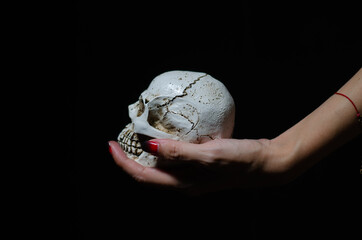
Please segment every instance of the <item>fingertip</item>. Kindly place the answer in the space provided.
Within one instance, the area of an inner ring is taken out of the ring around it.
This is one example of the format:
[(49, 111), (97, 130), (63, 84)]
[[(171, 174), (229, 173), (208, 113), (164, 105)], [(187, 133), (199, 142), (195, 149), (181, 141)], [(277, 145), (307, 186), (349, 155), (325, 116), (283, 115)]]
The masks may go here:
[(155, 156), (158, 156), (159, 144), (157, 141), (150, 140), (148, 141), (142, 142), (141, 145), (142, 150), (151, 154)]
[(118, 143), (114, 141), (108, 141), (109, 151), (112, 156), (114, 160), (117, 164), (118, 165), (122, 167), (123, 164), (122, 164), (127, 157), (125, 153), (123, 151)]
[(107, 142), (108, 146), (108, 150), (111, 155), (113, 155), (116, 150), (117, 146), (119, 146), (119, 144), (117, 142), (113, 141), (109, 141)]
[(110, 142), (110, 141), (107, 142), (108, 148), (108, 150), (111, 155), (112, 155), (112, 146)]

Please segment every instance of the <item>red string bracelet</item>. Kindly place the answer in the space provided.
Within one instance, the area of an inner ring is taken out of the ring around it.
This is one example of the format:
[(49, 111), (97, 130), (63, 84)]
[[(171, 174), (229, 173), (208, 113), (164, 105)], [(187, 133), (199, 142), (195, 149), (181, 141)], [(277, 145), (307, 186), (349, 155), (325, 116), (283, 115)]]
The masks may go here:
[(361, 115), (353, 101), (347, 96), (341, 93), (336, 92), (335, 94), (340, 95), (346, 98), (351, 102), (357, 113), (357, 115), (356, 113), (357, 119), (361, 125), (362, 127), (362, 120)]

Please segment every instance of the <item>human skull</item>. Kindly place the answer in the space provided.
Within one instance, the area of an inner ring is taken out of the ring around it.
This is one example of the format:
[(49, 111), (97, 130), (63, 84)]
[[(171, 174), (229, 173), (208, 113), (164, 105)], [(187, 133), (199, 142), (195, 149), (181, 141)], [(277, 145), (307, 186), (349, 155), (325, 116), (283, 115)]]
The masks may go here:
[(209, 75), (205, 73), (185, 71), (170, 71), (162, 74), (153, 79), (148, 88), (140, 95), (139, 99), (136, 103), (129, 105), (129, 116), (132, 122), (127, 125), (121, 132), (118, 137), (118, 141), (128, 157), (145, 166), (154, 167), (157, 163), (158, 158), (142, 150), (140, 142), (154, 138), (171, 139), (196, 143), (202, 143), (217, 138), (230, 138), (234, 127), (235, 110), (233, 98), (223, 84)]

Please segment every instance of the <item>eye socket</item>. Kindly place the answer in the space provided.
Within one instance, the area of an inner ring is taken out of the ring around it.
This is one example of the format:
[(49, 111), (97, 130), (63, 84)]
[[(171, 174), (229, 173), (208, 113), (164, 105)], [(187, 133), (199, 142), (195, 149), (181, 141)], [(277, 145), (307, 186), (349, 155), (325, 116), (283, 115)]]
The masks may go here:
[(167, 108), (168, 107), (160, 107), (162, 108), (158, 108), (150, 109), (149, 112), (148, 118), (147, 120), (150, 125), (155, 128), (163, 132), (174, 135), (178, 135), (179, 133), (179, 129), (177, 129), (177, 127), (172, 124), (172, 119), (170, 122), (170, 117), (172, 118), (173, 113), (169, 112)]
[(186, 101), (179, 99), (161, 97), (153, 100), (147, 105), (148, 109), (148, 116), (147, 121), (149, 125), (163, 132), (173, 135), (179, 136), (183, 136), (191, 131), (197, 124), (199, 115), (195, 107)]
[(138, 104), (138, 108), (137, 117), (140, 117), (143, 113), (145, 111), (145, 107), (143, 101), (142, 96), (140, 96)]

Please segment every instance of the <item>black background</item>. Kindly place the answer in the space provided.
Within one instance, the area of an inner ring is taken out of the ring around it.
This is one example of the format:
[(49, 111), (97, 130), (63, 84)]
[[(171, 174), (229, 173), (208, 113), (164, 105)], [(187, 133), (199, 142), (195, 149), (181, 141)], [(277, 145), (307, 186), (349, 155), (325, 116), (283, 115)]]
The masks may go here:
[(237, 2), (233, 5), (216, 2), (195, 6), (195, 3), (181, 2), (163, 4), (145, 3), (126, 4), (119, 1), (78, 1), (76, 6), (77, 20), (77, 77), (67, 92), (69, 106), (69, 157), (71, 161), (70, 178), (74, 193), (74, 217), (71, 222), (72, 235), (79, 239), (115, 239), (141, 237), (170, 238), (211, 237), (257, 239), (276, 237), (287, 237), (293, 239), (300, 236), (309, 237), (360, 234), (361, 184), (360, 170), (362, 162), (361, 137), (350, 142), (320, 162), (292, 183), (280, 187), (225, 191), (193, 197), (165, 189), (157, 189), (139, 184), (116, 166), (108, 152), (107, 141), (116, 139), (117, 135), (129, 121), (127, 106), (137, 100), (139, 95), (158, 74), (171, 70), (185, 70), (205, 72), (223, 82), (232, 94), (236, 103), (236, 113), (235, 138), (273, 138), (292, 126), (320, 105), (358, 71), (361, 66), (361, 39), (357, 34), (361, 28), (361, 21), (357, 11), (358, 7), (347, 3), (312, 3), (291, 1), (280, 3), (265, 1)]

